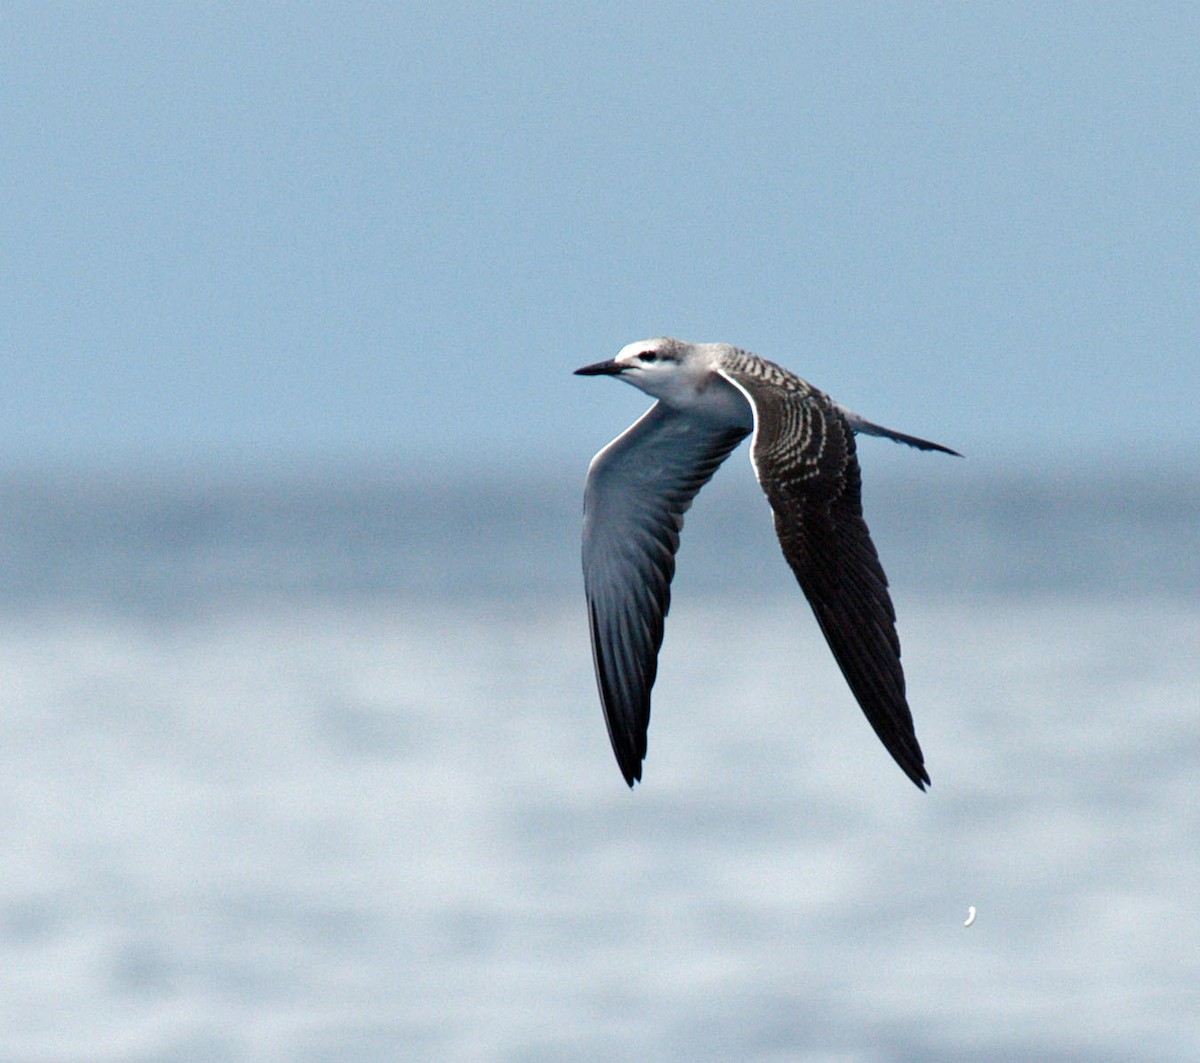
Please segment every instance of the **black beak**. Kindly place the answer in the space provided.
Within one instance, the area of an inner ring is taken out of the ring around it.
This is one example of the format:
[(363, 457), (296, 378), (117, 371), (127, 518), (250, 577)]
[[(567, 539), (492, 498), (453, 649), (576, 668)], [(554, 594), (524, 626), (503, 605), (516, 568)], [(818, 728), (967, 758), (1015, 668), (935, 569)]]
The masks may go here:
[(597, 375), (617, 375), (624, 371), (626, 366), (619, 364), (614, 360), (608, 360), (580, 368), (574, 371), (574, 375), (582, 375), (586, 376)]

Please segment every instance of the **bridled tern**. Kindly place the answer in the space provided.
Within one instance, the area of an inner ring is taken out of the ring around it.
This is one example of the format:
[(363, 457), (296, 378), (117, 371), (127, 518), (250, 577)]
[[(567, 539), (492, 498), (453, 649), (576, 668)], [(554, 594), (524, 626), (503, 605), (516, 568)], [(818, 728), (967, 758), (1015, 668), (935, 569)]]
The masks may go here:
[(684, 514), (701, 488), (738, 443), (753, 431), (751, 462), (772, 509), (779, 543), (851, 690), (878, 737), (908, 777), (922, 790), (929, 781), (907, 701), (894, 613), (886, 578), (862, 514), (860, 469), (856, 457), (855, 433), (881, 436), (921, 449), (958, 455), (949, 448), (874, 424), (835, 403), (824, 393), (778, 365), (726, 344), (692, 344), (669, 337), (628, 344), (614, 359), (576, 369), (577, 375), (613, 375), (659, 400), (642, 417), (594, 456), (588, 471), (584, 498), (583, 566), (597, 684), (614, 753), (628, 786), (640, 780), (647, 747), (650, 703)]

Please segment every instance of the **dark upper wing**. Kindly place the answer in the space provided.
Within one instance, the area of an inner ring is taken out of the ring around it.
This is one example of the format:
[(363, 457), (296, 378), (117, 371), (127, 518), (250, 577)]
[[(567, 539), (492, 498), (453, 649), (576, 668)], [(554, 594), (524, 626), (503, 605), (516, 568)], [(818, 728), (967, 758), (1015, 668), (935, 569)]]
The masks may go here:
[(860, 473), (851, 423), (826, 395), (773, 364), (746, 356), (720, 371), (745, 393), (755, 411), (756, 424), (752, 458), (756, 473), (772, 507), (777, 534), (784, 554), (810, 604), (846, 680), (875, 732), (909, 778), (921, 789), (929, 782), (907, 702), (894, 612), (885, 575), (862, 514)]
[(583, 567), (597, 682), (614, 753), (628, 785), (640, 779), (650, 713), (650, 693), (654, 683), (683, 516), (694, 497), (729, 453), (749, 432), (749, 410), (744, 424), (729, 424), (681, 413), (658, 402), (637, 422), (595, 456), (589, 469), (584, 500)]

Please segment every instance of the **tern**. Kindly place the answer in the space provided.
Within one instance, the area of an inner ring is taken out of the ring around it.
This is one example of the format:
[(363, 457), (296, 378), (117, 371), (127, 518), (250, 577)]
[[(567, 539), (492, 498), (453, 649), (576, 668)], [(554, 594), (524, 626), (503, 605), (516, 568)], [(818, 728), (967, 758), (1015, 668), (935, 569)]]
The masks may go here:
[(658, 400), (642, 417), (596, 454), (589, 466), (585, 487), (582, 558), (595, 674), (612, 747), (627, 785), (641, 780), (654, 684), (684, 515), (696, 495), (734, 448), (752, 432), (751, 463), (772, 510), (779, 543), (855, 698), (882, 743), (907, 776), (922, 790), (930, 782), (906, 697), (899, 642), (888, 584), (863, 515), (855, 433), (880, 436), (921, 449), (959, 456), (955, 450), (869, 422), (781, 366), (727, 344), (695, 344), (664, 337), (628, 344), (612, 359), (577, 369), (576, 375), (617, 377)]

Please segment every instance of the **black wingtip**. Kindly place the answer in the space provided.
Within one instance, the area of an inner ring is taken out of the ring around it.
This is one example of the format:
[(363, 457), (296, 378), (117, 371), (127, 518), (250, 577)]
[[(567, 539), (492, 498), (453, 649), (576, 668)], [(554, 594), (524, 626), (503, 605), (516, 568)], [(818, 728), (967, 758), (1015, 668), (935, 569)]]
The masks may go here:
[(901, 735), (901, 742), (897, 743), (894, 736), (889, 741), (876, 727), (876, 732), (883, 741), (885, 746), (897, 764), (914, 785), (923, 792), (931, 785), (931, 779), (925, 767), (923, 756), (913, 733), (909, 731), (907, 741)]
[(912, 750), (906, 749), (902, 752), (898, 752), (891, 744), (884, 742), (897, 764), (914, 785), (923, 792), (931, 785), (931, 780), (925, 766), (923, 756), (916, 742), (915, 734), (912, 734)]
[[(640, 759), (623, 758), (618, 754), (618, 764), (627, 785), (632, 790), (642, 777), (642, 764)], [(614, 753), (617, 750), (614, 745)]]

